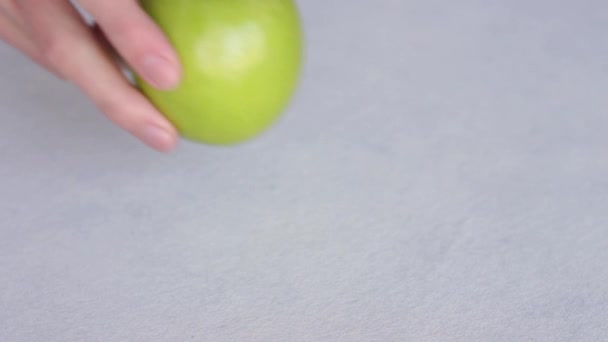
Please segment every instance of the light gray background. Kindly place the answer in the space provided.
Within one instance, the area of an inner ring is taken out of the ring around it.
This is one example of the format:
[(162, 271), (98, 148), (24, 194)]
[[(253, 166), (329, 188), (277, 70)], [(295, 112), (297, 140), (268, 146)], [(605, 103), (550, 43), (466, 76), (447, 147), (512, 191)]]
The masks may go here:
[(299, 94), (282, 122), (257, 141), (237, 148), (212, 148), (185, 143), (170, 157), (152, 152), (108, 123), (73, 87), (55, 80), (3, 45), (0, 49), (0, 341), (492, 341), (600, 341), (608, 335), (608, 175), (608, 3), (604, 1), (480, 1), (386, 0), (382, 1), (300, 1), (307, 32), (307, 66)]

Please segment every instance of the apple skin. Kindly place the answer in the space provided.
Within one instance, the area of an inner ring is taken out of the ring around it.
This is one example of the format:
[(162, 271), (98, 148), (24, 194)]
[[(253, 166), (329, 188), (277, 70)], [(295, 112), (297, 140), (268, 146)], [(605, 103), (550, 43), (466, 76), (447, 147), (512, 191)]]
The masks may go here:
[(274, 124), (285, 110), (296, 90), (302, 63), (302, 29), (298, 10), (294, 0), (141, 0), (142, 7), (161, 28), (175, 48), (182, 65), (182, 81), (178, 87), (169, 91), (156, 90), (135, 74), (135, 83), (140, 90), (168, 120), (174, 124), (181, 136), (189, 140), (210, 145), (232, 145), (249, 140), (257, 136)]

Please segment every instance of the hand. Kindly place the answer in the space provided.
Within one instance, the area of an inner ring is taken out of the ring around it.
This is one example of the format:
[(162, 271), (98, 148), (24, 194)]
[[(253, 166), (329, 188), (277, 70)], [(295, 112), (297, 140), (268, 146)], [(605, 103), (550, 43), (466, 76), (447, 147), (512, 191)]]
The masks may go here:
[(0, 39), (4, 40), (58, 76), (76, 84), (110, 120), (140, 139), (151, 147), (161, 151), (170, 151), (178, 141), (176, 130), (126, 78), (113, 57), (114, 50), (146, 81), (157, 88), (167, 90), (177, 86), (182, 76), (178, 57), (167, 39), (156, 25), (141, 9), (137, 0), (80, 0), (79, 5), (94, 18), (97, 28), (88, 25), (69, 0), (0, 0)]

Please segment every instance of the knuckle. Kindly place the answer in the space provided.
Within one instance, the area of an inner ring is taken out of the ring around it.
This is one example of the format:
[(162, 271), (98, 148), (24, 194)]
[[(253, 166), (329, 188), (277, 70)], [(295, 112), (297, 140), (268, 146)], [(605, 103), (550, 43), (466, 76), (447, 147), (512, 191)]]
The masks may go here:
[(119, 96), (106, 96), (96, 101), (99, 108), (105, 115), (114, 120), (125, 120), (124, 113), (128, 107), (128, 103), (123, 97)]
[(69, 60), (70, 54), (70, 50), (69, 46), (60, 39), (47, 39), (40, 44), (40, 55), (43, 60), (48, 64), (54, 67), (61, 68), (61, 66), (66, 65)]
[(134, 110), (132, 101), (128, 97), (115, 94), (110, 94), (102, 98), (98, 98), (96, 105), (103, 114), (105, 116), (117, 125), (130, 132), (134, 132), (138, 124), (138, 119), (139, 115), (134, 115)]
[(141, 32), (140, 31), (138, 25), (136, 25), (134, 21), (129, 19), (122, 16), (115, 16), (117, 17), (107, 19), (105, 22), (102, 22), (103, 29), (116, 38), (121, 38), (125, 39), (134, 40), (133, 37), (139, 37)]

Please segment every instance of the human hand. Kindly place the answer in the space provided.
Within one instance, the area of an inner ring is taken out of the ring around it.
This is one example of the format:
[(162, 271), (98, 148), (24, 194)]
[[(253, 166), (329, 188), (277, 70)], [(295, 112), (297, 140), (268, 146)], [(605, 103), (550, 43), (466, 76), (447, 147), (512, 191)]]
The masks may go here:
[(177, 144), (177, 132), (173, 126), (124, 76), (113, 55), (117, 53), (141, 77), (156, 88), (168, 90), (177, 86), (181, 77), (181, 69), (176, 53), (162, 32), (140, 7), (137, 0), (80, 0), (79, 5), (95, 19), (97, 29), (88, 25), (69, 0), (0, 0), (0, 38), (13, 46), (56, 75), (73, 83), (112, 121), (156, 150), (170, 151)]

